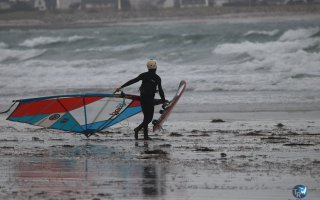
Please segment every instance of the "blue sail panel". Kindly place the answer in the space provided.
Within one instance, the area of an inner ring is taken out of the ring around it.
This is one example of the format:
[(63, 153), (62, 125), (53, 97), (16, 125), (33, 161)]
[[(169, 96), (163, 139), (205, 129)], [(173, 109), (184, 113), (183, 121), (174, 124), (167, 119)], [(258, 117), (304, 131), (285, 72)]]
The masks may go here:
[(99, 129), (104, 123), (105, 125), (106, 121), (98, 121), (100, 122), (96, 122), (88, 124), (87, 123), (87, 127), (86, 125), (82, 125), (82, 128), (85, 130), (88, 126), (90, 131), (95, 131), (93, 130), (99, 131)]
[(105, 125), (104, 126), (101, 130), (102, 130), (122, 121), (142, 111), (141, 106), (137, 106), (135, 107), (128, 107), (121, 113), (115, 118)]
[(35, 124), (49, 115), (50, 114), (42, 114), (38, 115), (29, 115), (16, 117), (12, 117), (12, 116), (8, 118), (8, 120), (13, 121), (24, 123), (32, 124), (33, 125)]
[(84, 130), (72, 116), (68, 113), (67, 113), (61, 117), (58, 121), (53, 124), (50, 128), (55, 129), (63, 130), (65, 131), (78, 132), (80, 133), (84, 131)]

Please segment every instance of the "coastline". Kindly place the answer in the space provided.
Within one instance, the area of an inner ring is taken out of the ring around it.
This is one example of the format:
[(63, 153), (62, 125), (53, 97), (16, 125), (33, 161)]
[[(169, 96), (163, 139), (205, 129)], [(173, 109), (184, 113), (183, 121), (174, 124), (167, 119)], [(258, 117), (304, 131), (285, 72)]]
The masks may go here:
[(93, 27), (110, 25), (147, 24), (166, 22), (179, 22), (183, 23), (190, 22), (227, 23), (226, 22), (236, 23), (263, 22), (283, 21), (296, 20), (316, 20), (320, 19), (320, 5), (309, 5), (307, 6), (276, 6), (244, 8), (227, 7), (199, 8), (171, 9), (155, 10), (154, 12), (136, 11), (126, 11), (118, 12), (107, 10), (100, 10), (96, 12), (90, 11), (37, 12), (33, 11), (27, 12), (5, 12), (0, 15), (0, 30), (13, 29), (22, 29), (43, 28), (48, 29)]

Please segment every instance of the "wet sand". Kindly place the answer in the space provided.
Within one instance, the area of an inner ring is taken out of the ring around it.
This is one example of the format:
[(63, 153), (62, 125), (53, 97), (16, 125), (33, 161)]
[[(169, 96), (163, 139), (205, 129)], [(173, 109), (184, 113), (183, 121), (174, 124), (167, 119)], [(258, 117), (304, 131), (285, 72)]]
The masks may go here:
[[(41, 129), (23, 124), (13, 123), (5, 120), (5, 116), (1, 116), (0, 125), (0, 152), (1, 172), (0, 199), (267, 199), (295, 199), (292, 194), (292, 189), (295, 185), (302, 184), (307, 186), (309, 190), (307, 199), (319, 199), (320, 195), (320, 127), (319, 112), (252, 112), (250, 113), (209, 113), (205, 114), (179, 113), (174, 113), (166, 124), (163, 132), (151, 133), (152, 141), (134, 140), (132, 130), (139, 120), (139, 116), (107, 131), (93, 136), (88, 139), (80, 135), (52, 130)], [(280, 120), (272, 120), (277, 115)]]

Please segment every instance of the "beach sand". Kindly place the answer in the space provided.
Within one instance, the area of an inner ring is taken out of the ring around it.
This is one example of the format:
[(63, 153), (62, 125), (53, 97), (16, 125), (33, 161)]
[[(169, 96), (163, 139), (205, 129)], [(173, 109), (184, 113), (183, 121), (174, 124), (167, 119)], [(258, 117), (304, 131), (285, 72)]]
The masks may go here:
[[(7, 121), (1, 116), (0, 156), (1, 168), (1, 178), (0, 199), (267, 199), (295, 199), (292, 194), (293, 187), (300, 184), (308, 186), (308, 195), (306, 199), (319, 199), (320, 195), (319, 181), (320, 177), (320, 127), (319, 112), (315, 111), (307, 112), (261, 112), (239, 113), (174, 113), (164, 127), (163, 132), (151, 133), (152, 141), (134, 140), (132, 130), (139, 121), (139, 116), (107, 131), (93, 136), (88, 139), (80, 135), (51, 130), (41, 129), (23, 124), (14, 123)], [(214, 119), (221, 119), (225, 122), (220, 122)]]

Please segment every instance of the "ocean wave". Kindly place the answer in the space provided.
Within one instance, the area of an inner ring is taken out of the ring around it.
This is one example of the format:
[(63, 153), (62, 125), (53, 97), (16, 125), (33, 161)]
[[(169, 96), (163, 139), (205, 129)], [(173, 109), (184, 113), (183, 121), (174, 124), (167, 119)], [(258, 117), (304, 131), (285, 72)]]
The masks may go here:
[(279, 29), (274, 29), (276, 30), (268, 31), (263, 31), (251, 30), (244, 34), (245, 37), (253, 35), (262, 35), (269, 36), (273, 36), (277, 35), (280, 31)]
[(304, 40), (288, 41), (274, 41), (262, 43), (256, 42), (251, 42), (247, 41), (239, 43), (227, 43), (219, 45), (213, 50), (213, 53), (216, 54), (229, 55), (227, 54), (249, 55), (254, 58), (259, 60), (263, 60), (271, 56), (276, 56), (280, 58), (282, 54), (289, 54), (312, 47), (320, 44), (320, 38), (309, 38)]
[[(272, 91), (280, 91), (279, 94), (284, 94), (289, 91), (294, 91), (297, 95), (301, 91), (317, 91), (320, 95), (319, 83), (320, 85), (320, 70), (319, 66), (320, 46), (319, 28), (306, 28), (302, 31), (296, 28), (307, 24), (290, 25), (288, 29), (284, 30), (287, 26), (263, 24), (263, 23), (242, 28), (235, 24), (192, 27), (183, 25), (183, 29), (175, 27), (170, 27), (171, 34), (167, 34), (168, 30), (160, 26), (150, 30), (139, 27), (120, 27), (118, 31), (111, 31), (109, 27), (96, 29), (102, 32), (90, 39), (78, 35), (90, 35), (95, 29), (85, 30), (80, 29), (60, 30), (55, 34), (51, 31), (31, 32), (32, 36), (25, 36), (21, 40), (21, 32), (6, 41), (4, 37), (0, 42), (6, 43), (9, 47), (0, 48), (1, 90), (3, 95), (24, 95), (35, 96), (41, 94), (58, 94), (96, 92), (113, 92), (114, 88), (135, 77), (146, 70), (145, 64), (148, 58), (156, 58), (159, 65), (158, 74), (161, 76), (164, 90), (169, 97), (175, 93), (180, 80), (186, 80), (188, 84), (186, 94), (182, 101), (189, 101), (190, 95), (195, 94), (196, 101), (205, 98), (210, 102), (216, 101), (216, 94), (221, 95), (221, 103), (233, 98), (229, 94), (240, 94), (253, 91), (252, 96), (244, 95), (241, 101), (247, 103), (247, 98), (251, 98), (254, 102), (258, 97), (253, 96), (255, 92)], [(139, 94), (139, 83), (125, 88), (126, 93)], [(270, 92), (270, 101), (274, 101), (272, 96), (273, 92)], [(46, 35), (52, 35), (58, 37), (42, 37)], [(263, 31), (269, 27), (274, 27), (269, 30)], [(11, 49), (20, 45), (16, 50)], [(13, 41), (19, 41), (15, 45)], [(234, 97), (234, 101), (240, 100)]]
[(0, 42), (0, 48), (7, 48), (8, 45), (6, 43), (2, 42)]
[(26, 60), (37, 57), (41, 55), (47, 51), (43, 49), (42, 50), (38, 49), (20, 50), (4, 49), (0, 49), (0, 62), (11, 60), (16, 60), (21, 61)]
[[(216, 81), (212, 84), (215, 87), (207, 85), (208, 89), (213, 89), (220, 88), (224, 91), (320, 91), (316, 86), (320, 84), (320, 77), (319, 62), (320, 54), (319, 50), (320, 44), (320, 38), (314, 35), (318, 33), (319, 29), (301, 29), (296, 32), (291, 30), (287, 31), (282, 35), (282, 39), (277, 39), (272, 41), (256, 42), (247, 41), (235, 43), (225, 43), (219, 45), (212, 51), (216, 58), (222, 57), (231, 61), (222, 63), (224, 71), (221, 72), (225, 75), (219, 78), (216, 74), (212, 79)], [(252, 58), (244, 62), (240, 62), (244, 57)], [(230, 80), (236, 81), (234, 85)], [(307, 34), (301, 35), (302, 32)], [(205, 90), (205, 86), (201, 89)], [(200, 89), (198, 86), (196, 90)]]
[(113, 48), (114, 51), (125, 51), (129, 50), (138, 49), (143, 47), (147, 45), (144, 43), (138, 43), (136, 44), (120, 45)]
[(73, 35), (75, 36), (65, 37), (52, 37), (42, 36), (30, 39), (28, 39), (19, 44), (21, 46), (32, 48), (39, 46), (55, 44), (59, 43), (68, 42), (75, 42), (81, 40), (89, 38), (87, 37), (80, 36), (76, 35)]
[(296, 79), (311, 78), (320, 78), (320, 74), (315, 74), (301, 73), (297, 73), (299, 74), (292, 75), (291, 78)]
[(114, 47), (110, 46), (103, 46), (99, 47), (87, 48), (76, 49), (75, 52), (100, 52), (109, 51)]
[[(273, 59), (275, 61), (284, 61), (295, 56), (296, 52), (302, 51), (317, 52), (320, 46), (320, 37), (315, 37), (316, 34), (319, 34), (320, 30), (319, 26), (317, 28), (299, 29), (293, 30), (289, 30), (283, 33), (281, 37), (277, 40), (265, 42), (259, 42), (245, 41), (238, 43), (224, 43), (217, 46), (212, 52), (216, 54), (228, 56), (230, 59), (236, 57), (239, 61), (238, 63), (246, 57), (255, 58), (247, 61), (254, 62)], [(234, 59), (231, 60), (234, 61)]]
[(129, 44), (125, 45), (111, 46), (112, 45), (96, 47), (90, 48), (76, 49), (75, 52), (104, 52), (108, 51), (115, 52), (119, 52), (131, 50), (138, 49), (146, 46), (146, 44), (144, 43), (139, 43), (135, 44)]
[(307, 29), (302, 28), (293, 30), (289, 30), (283, 33), (283, 34), (279, 39), (279, 41), (285, 42), (286, 41), (290, 41), (301, 40), (310, 38), (315, 35), (320, 33), (320, 27), (314, 27), (312, 28), (305, 28)]
[[(125, 61), (109, 60), (84, 60), (70, 61), (35, 59), (31, 59), (24, 62), (4, 64), (0, 64), (0, 68), (3, 68), (0, 78), (5, 82), (11, 82), (1, 89), (4, 94), (10, 94), (14, 91), (28, 95), (32, 92), (35, 94), (40, 93), (45, 93), (46, 91), (63, 94), (63, 93), (86, 92), (112, 92), (116, 87), (133, 78), (145, 70), (144, 62), (137, 60), (131, 60), (129, 65), (136, 66), (142, 66), (128, 69), (129, 62)], [(287, 64), (277, 60), (270, 61), (272, 68), (270, 72), (250, 71), (250, 67), (255, 68), (255, 63), (246, 63), (238, 65), (234, 64), (230, 66), (211, 66), (217, 70), (203, 74), (210, 66), (192, 65), (177, 65), (173, 68), (171, 64), (160, 63), (158, 74), (162, 77), (163, 83), (163, 87), (166, 93), (174, 93), (180, 80), (186, 80), (188, 84), (187, 91), (191, 93), (196, 92), (203, 92), (207, 93), (218, 92), (234, 92), (257, 91), (320, 91), (316, 85), (320, 84), (320, 77), (306, 78), (310, 74), (320, 74), (316, 60), (317, 54), (312, 58), (305, 55), (296, 55), (303, 63), (298, 63), (287, 66)], [(125, 88), (126, 93), (138, 94), (138, 84)], [(308, 63), (308, 66), (301, 68), (304, 63)], [(223, 71), (219, 70), (222, 68), (230, 68)], [(285, 67), (290, 67), (287, 73)], [(111, 77), (122, 77), (117, 79)], [(279, 69), (274, 69), (279, 66)]]

